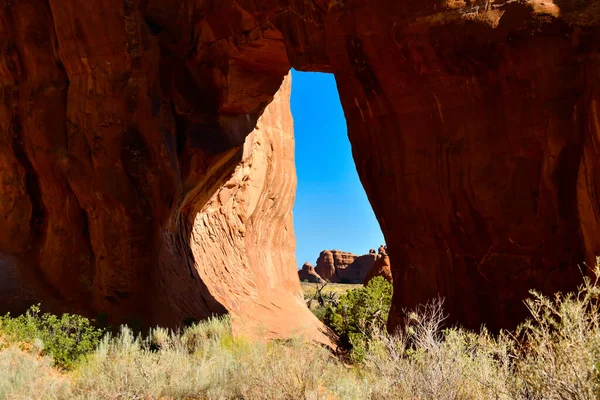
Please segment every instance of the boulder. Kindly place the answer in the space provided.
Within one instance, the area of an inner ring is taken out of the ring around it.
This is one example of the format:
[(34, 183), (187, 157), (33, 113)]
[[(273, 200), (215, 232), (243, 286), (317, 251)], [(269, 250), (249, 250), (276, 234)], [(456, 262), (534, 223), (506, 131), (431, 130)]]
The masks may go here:
[(298, 275), (301, 282), (318, 283), (322, 283), (326, 282), (315, 272), (315, 267), (308, 263), (305, 263), (302, 268), (302, 269), (298, 271)]

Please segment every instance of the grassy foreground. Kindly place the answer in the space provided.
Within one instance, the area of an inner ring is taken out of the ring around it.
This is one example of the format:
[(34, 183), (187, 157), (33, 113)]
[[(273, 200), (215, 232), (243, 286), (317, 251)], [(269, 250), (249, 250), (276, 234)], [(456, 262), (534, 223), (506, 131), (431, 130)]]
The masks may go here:
[(527, 302), (532, 317), (516, 331), (492, 335), (485, 331), (473, 332), (457, 328), (443, 329), (441, 302), (437, 301), (407, 314), (406, 325), (393, 336), (381, 332), (371, 335), (362, 360), (352, 365), (344, 364), (327, 350), (298, 339), (260, 343), (232, 337), (227, 319), (212, 319), (190, 327), (179, 333), (157, 328), (143, 337), (136, 337), (128, 327), (122, 327), (119, 334), (98, 336), (84, 318), (70, 316), (59, 318), (40, 314), (35, 310), (20, 318), (3, 317), (0, 323), (0, 399), (313, 399), (600, 399), (600, 290), (588, 280), (577, 295), (557, 296), (551, 299), (536, 294)]

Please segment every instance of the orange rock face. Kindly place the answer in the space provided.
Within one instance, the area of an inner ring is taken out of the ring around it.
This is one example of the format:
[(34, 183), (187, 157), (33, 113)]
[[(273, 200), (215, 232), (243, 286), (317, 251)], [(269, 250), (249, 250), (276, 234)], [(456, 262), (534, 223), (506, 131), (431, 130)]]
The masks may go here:
[(391, 269), (390, 257), (386, 255), (382, 255), (376, 260), (371, 269), (368, 273), (364, 281), (364, 285), (367, 286), (370, 281), (375, 277), (380, 276), (387, 280), (388, 282), (393, 283), (393, 279)]
[(0, 307), (15, 310), (41, 299), (59, 309), (92, 314), (103, 311), (119, 320), (137, 316), (150, 323), (180, 324), (182, 319), (232, 311), (240, 326), (263, 325), (275, 336), (308, 324), (318, 331), (313, 318), (300, 307), (289, 216), (294, 187), (289, 144), (282, 143), (291, 121), (275, 100), (273, 115), (267, 109), (292, 65), (301, 70), (332, 72), (336, 77), (357, 169), (386, 238), (395, 290), (389, 326), (399, 323), (401, 310), (441, 294), (452, 319), (474, 327), (485, 321), (493, 328), (515, 324), (525, 312), (521, 302), (531, 287), (547, 292), (573, 289), (581, 278), (577, 265), (600, 254), (599, 163), (596, 150), (600, 145), (600, 1), (422, 0), (376, 1), (274, 0), (19, 0), (0, 5)]
[[(315, 339), (328, 342), (317, 319), (305, 308), (295, 266), (292, 213), (296, 182), (293, 154), (293, 125), (289, 107), (290, 85), (287, 59), (277, 62), (240, 60), (242, 71), (252, 70), (252, 80), (258, 79), (262, 67), (273, 82), (257, 82), (262, 94), (244, 83), (223, 93), (211, 77), (218, 77), (218, 68), (191, 67), (185, 63), (202, 63), (206, 56), (186, 61), (189, 45), (154, 31), (150, 7), (145, 17), (135, 2), (94, 2), (90, 3), (26, 1), (0, 7), (0, 81), (1, 85), (0, 122), (3, 144), (0, 148), (0, 217), (3, 228), (0, 238), (0, 312), (19, 311), (38, 300), (53, 311), (72, 311), (92, 315), (105, 311), (115, 322), (141, 321), (146, 324), (179, 325), (186, 319), (230, 312), (235, 330), (249, 335), (255, 330), (265, 337), (289, 336), (305, 329)], [(172, 35), (185, 34), (186, 27), (174, 19)], [(236, 75), (233, 64), (227, 70)]]
[(298, 271), (298, 275), (301, 282), (319, 283), (323, 283), (324, 281), (316, 272), (314, 266), (308, 263), (305, 263), (302, 268), (302, 269)]

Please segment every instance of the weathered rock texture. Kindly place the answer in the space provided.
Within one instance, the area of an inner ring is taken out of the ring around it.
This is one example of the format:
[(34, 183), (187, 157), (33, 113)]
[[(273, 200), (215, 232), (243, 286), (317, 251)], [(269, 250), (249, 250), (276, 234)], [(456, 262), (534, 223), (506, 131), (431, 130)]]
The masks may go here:
[(302, 269), (298, 271), (298, 275), (301, 282), (305, 282), (306, 281), (312, 283), (322, 283), (325, 281), (315, 272), (315, 267), (308, 263), (305, 263), (302, 268)]
[(347, 268), (354, 260), (357, 256), (351, 253), (337, 250), (323, 250), (320, 254), (316, 262), (315, 271), (324, 279), (330, 281), (338, 281), (337, 270)]
[(363, 283), (367, 274), (371, 269), (376, 258), (375, 254), (368, 254), (360, 256), (347, 252), (336, 250), (325, 250), (320, 254), (315, 267), (315, 271), (322, 279), (327, 280), (333, 283), (348, 283), (359, 284)]
[(389, 256), (385, 255), (381, 255), (377, 259), (368, 273), (364, 281), (364, 286), (367, 286), (370, 281), (375, 277), (380, 276), (387, 280), (388, 282), (392, 283), (393, 279), (391, 269), (391, 265)]
[[(211, 252), (211, 232), (225, 241), (229, 226), (210, 227), (214, 220), (230, 225), (232, 216), (214, 217), (214, 208), (235, 209), (225, 199), (215, 202), (214, 195), (236, 196), (226, 183), (243, 158), (242, 145), (291, 68), (335, 73), (358, 172), (386, 238), (395, 287), (390, 326), (398, 324), (401, 309), (443, 295), (452, 319), (473, 327), (487, 321), (492, 328), (514, 324), (522, 317), (522, 301), (531, 287), (547, 292), (573, 289), (581, 277), (576, 266), (600, 253), (600, 162), (596, 152), (600, 144), (600, 1), (569, 0), (400, 0), (396, 1), (336, 0), (24, 0), (5, 2), (0, 7), (0, 237), (2, 278), (16, 276), (17, 282), (0, 284), (24, 297), (49, 297), (61, 306), (122, 315), (141, 315), (152, 321), (170, 321), (232, 309), (248, 311), (248, 318), (260, 314), (281, 278), (283, 292), (296, 290), (294, 265), (285, 277), (275, 264), (261, 265), (273, 243), (256, 233), (255, 241), (238, 231), (219, 255)], [(291, 294), (267, 309), (272, 316), (290, 315)], [(262, 195), (239, 207), (258, 210), (276, 201)], [(254, 233), (269, 217), (249, 223), (250, 215), (243, 213), (238, 225)], [(244, 265), (234, 252), (257, 251)], [(271, 327), (279, 324), (270, 316), (263, 321)]]
[[(289, 105), (291, 84), (289, 79), (285, 79), (275, 97), (260, 118), (255, 130), (247, 137), (243, 149), (242, 160), (228, 181), (222, 185), (196, 215), (191, 234), (191, 247), (194, 265), (202, 281), (210, 290), (211, 295), (231, 313), (234, 319), (234, 333), (259, 332), (261, 336), (272, 337), (292, 336), (304, 330), (318, 339), (320, 324), (306, 307), (296, 273), (295, 244), (292, 211), (295, 196), (296, 180), (294, 161), (293, 126)], [(189, 295), (179, 293), (180, 298), (175, 301), (168, 299), (168, 304), (183, 304)], [(178, 288), (173, 287), (164, 291), (168, 297)]]
[[(187, 66), (161, 58), (158, 41), (135, 8), (91, 6), (88, 14), (73, 5), (50, 7), (39, 2), (27, 1), (2, 7), (2, 51), (0, 124), (5, 142), (1, 152), (0, 188), (3, 225), (0, 250), (18, 257), (3, 256), (0, 265), (2, 276), (1, 311), (20, 310), (37, 300), (52, 310), (67, 310), (93, 315), (102, 311), (118, 322), (139, 319), (146, 324), (179, 325), (186, 319), (230, 312), (235, 330), (251, 335), (254, 328), (264, 336), (289, 336), (303, 330), (322, 342), (321, 325), (305, 307), (296, 275), (292, 213), (296, 181), (293, 154), (293, 125), (289, 107), (290, 81), (280, 74), (272, 92), (262, 97), (263, 105), (255, 115), (236, 118), (233, 112), (212, 115), (200, 113), (209, 93), (195, 84)], [(243, 129), (239, 137), (229, 137), (237, 129)]]

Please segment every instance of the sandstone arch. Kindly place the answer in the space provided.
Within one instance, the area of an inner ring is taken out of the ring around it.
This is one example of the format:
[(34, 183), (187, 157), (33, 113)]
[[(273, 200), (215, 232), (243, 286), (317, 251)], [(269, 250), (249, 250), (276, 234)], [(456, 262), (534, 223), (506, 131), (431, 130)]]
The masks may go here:
[[(273, 242), (265, 235), (289, 223), (293, 181), (289, 157), (275, 153), (286, 166), (277, 172), (255, 161), (267, 185), (252, 187), (247, 178), (256, 172), (246, 162), (258, 145), (260, 157), (272, 160), (281, 126), (267, 139), (261, 135), (271, 126), (291, 122), (281, 118), (282, 109), (264, 117), (268, 122), (249, 137), (291, 68), (335, 73), (358, 172), (387, 240), (395, 290), (390, 326), (397, 325), (400, 309), (442, 294), (452, 318), (472, 327), (486, 321), (492, 328), (509, 326), (522, 317), (521, 301), (531, 286), (547, 292), (574, 288), (580, 278), (576, 265), (600, 253), (597, 151), (600, 130), (599, 1), (496, 1), (410, 0), (382, 2), (363, 0), (24, 0), (3, 2), (0, 11), (0, 251), (19, 260), (18, 282), (0, 294), (3, 306), (20, 298), (24, 304), (41, 297), (58, 308), (90, 313), (106, 311), (117, 319), (139, 314), (149, 323), (177, 324), (183, 318), (232, 311), (243, 323), (266, 315), (264, 323), (274, 336), (288, 329), (276, 320), (298, 306), (295, 262), (274, 257), (270, 247), (286, 246), (286, 230)], [(317, 323), (304, 312), (293, 328), (305, 324), (316, 333)]]

